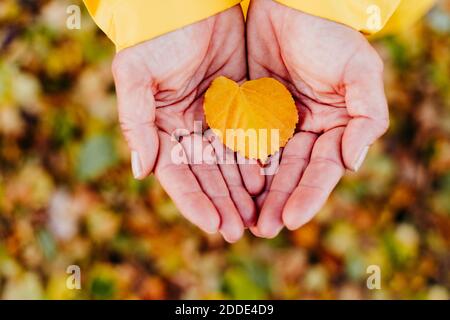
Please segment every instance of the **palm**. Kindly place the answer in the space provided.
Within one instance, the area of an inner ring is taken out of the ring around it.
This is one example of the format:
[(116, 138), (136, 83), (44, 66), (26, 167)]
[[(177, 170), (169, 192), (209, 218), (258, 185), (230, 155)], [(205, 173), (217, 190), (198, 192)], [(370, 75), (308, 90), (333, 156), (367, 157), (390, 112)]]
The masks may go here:
[[(224, 165), (208, 164), (204, 162), (190, 165), (177, 165), (173, 163), (172, 152), (176, 146), (181, 146), (191, 162), (202, 157), (204, 151), (211, 143), (194, 133), (194, 121), (203, 121), (203, 95), (213, 79), (221, 74), (237, 81), (243, 81), (246, 77), (245, 41), (243, 17), (239, 7), (234, 7), (226, 12), (126, 50), (118, 54), (113, 67), (119, 102), (119, 112), (122, 127), (131, 149), (139, 153), (143, 178), (154, 168), (156, 175), (163, 186), (186, 217), (205, 231), (214, 232), (220, 226), (220, 230), (227, 240), (235, 242), (242, 234), (244, 228), (239, 212), (246, 224), (251, 224), (256, 212), (250, 196), (244, 188), (244, 182), (250, 191), (258, 191), (261, 180), (256, 167), (248, 166)], [(181, 132), (183, 137), (180, 143), (171, 140), (172, 134)], [(217, 153), (227, 152), (218, 144), (211, 142)], [(194, 149), (194, 142), (200, 138), (200, 149)]]
[(285, 83), (292, 93), (296, 101), (300, 119), (296, 134), (284, 149), (278, 174), (266, 183), (266, 191), (260, 200), (263, 204), (257, 232), (268, 237), (276, 236), (284, 222), (290, 229), (294, 229), (310, 220), (323, 204), (344, 173), (345, 168), (356, 170), (368, 146), (385, 131), (387, 123), (387, 109), (382, 86), (382, 64), (376, 53), (362, 35), (347, 27), (297, 11), (268, 0), (254, 0), (249, 13), (247, 41), (248, 45), (250, 78), (274, 77)]
[(208, 19), (147, 43), (147, 45), (142, 46), (139, 55), (143, 58), (142, 62), (151, 76), (153, 83), (153, 90), (156, 108), (156, 123), (160, 130), (170, 134), (177, 129), (187, 129), (192, 133), (194, 121), (203, 121), (203, 96), (211, 81), (219, 75), (224, 75), (238, 81), (244, 81), (246, 73), (245, 49), (243, 45), (244, 33), (242, 24), (237, 23), (236, 19), (242, 19), (234, 12), (227, 13)]

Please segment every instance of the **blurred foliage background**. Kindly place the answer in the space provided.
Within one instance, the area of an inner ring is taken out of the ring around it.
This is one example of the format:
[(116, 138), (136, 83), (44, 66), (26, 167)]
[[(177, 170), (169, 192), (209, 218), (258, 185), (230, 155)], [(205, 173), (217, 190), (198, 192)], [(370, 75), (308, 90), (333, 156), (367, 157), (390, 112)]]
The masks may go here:
[[(449, 299), (450, 292), (450, 1), (440, 1), (436, 8), (413, 29), (406, 33), (377, 40), (374, 44), (386, 62), (386, 88), (390, 104), (392, 125), (389, 132), (371, 151), (361, 173), (347, 175), (316, 219), (296, 232), (285, 232), (273, 240), (258, 239), (248, 235), (236, 245), (228, 245), (218, 236), (206, 236), (181, 217), (154, 177), (138, 183), (131, 177), (129, 152), (119, 131), (114, 90), (110, 69), (114, 48), (83, 10), (82, 30), (66, 29), (67, 7), (71, 4), (83, 5), (78, 0), (0, 0), (0, 298), (63, 299), (271, 298), (366, 299)], [(68, 265), (80, 265), (82, 277), (82, 290), (68, 290), (66, 286)], [(382, 290), (369, 290), (366, 285), (368, 265), (379, 265), (382, 273)]]

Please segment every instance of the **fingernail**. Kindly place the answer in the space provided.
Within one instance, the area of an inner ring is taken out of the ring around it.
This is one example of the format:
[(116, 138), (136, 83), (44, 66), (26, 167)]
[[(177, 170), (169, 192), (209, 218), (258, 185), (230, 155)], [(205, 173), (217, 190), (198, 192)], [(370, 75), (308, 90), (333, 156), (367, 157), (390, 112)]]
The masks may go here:
[(249, 228), (252, 234), (257, 237), (261, 237), (261, 233), (260, 233), (258, 228), (256, 227), (258, 226), (254, 226)]
[(366, 157), (369, 150), (369, 148), (367, 145), (361, 152), (360, 156), (357, 159), (353, 167), (353, 169), (356, 173), (359, 170), (363, 163)]
[(209, 219), (206, 220), (208, 221), (202, 220), (201, 223), (197, 224), (202, 230), (209, 234), (215, 234), (218, 232), (220, 224), (220, 219), (215, 215), (211, 215), (210, 214)]
[(133, 175), (135, 179), (138, 179), (142, 177), (142, 170), (141, 161), (139, 155), (136, 151), (132, 151), (131, 157), (132, 171)]

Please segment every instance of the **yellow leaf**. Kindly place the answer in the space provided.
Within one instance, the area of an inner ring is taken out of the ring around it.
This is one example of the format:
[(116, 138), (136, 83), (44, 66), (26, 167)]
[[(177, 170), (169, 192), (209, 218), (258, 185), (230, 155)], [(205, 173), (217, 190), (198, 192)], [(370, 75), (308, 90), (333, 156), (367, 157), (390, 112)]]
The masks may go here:
[(285, 146), (294, 133), (298, 119), (298, 114), (294, 100), (285, 86), (274, 78), (263, 78), (246, 82), (241, 87), (235, 82), (224, 77), (219, 77), (213, 81), (205, 96), (204, 109), (207, 122), (209, 126), (227, 147), (250, 159), (258, 159), (265, 163), (269, 156), (277, 152), (280, 148)]

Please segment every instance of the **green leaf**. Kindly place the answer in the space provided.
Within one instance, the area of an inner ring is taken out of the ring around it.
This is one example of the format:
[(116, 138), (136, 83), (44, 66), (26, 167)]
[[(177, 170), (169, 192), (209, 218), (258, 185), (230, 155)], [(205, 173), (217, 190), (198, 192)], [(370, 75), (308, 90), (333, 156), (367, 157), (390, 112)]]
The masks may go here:
[(94, 279), (93, 280), (91, 284), (91, 290), (92, 296), (96, 299), (112, 299), (115, 295), (116, 291), (116, 287), (115, 284), (112, 279), (98, 277)]
[(228, 292), (229, 292), (233, 299), (244, 300), (256, 300), (265, 299), (266, 297), (264, 290), (247, 274), (243, 268), (234, 267), (226, 271), (224, 278), (225, 282), (225, 286)]
[(100, 135), (92, 137), (82, 145), (79, 156), (77, 171), (78, 178), (82, 180), (91, 180), (96, 178), (103, 174), (110, 168), (115, 165), (118, 160), (112, 137), (103, 135)]
[(56, 256), (57, 252), (57, 249), (55, 241), (51, 234), (46, 230), (43, 229), (39, 231), (37, 235), (39, 242), (44, 254), (47, 259), (52, 259)]

